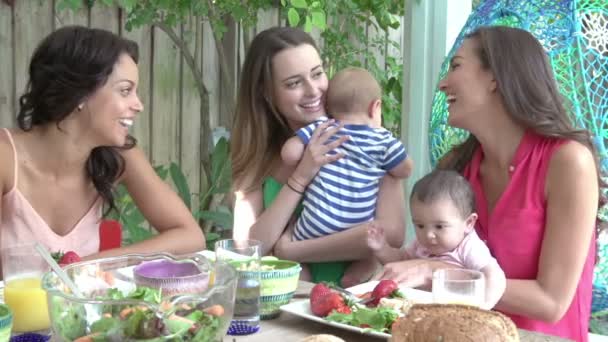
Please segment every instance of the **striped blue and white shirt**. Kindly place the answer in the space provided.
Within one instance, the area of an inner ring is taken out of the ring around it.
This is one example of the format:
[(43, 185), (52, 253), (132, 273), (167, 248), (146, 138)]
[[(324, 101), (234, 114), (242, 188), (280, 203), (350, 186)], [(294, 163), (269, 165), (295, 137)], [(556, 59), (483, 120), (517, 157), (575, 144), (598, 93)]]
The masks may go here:
[[(308, 187), (304, 195), (303, 204), (303, 210), (296, 224), (294, 235), (296, 240), (303, 240), (315, 238), (339, 232), (359, 224), (373, 220), (375, 212), (380, 179), (389, 171), (405, 159), (407, 155), (403, 144), (384, 128), (372, 128), (366, 125), (357, 125), (347, 124), (329, 140), (332, 141), (346, 134), (351, 138), (329, 154), (343, 153), (344, 157), (334, 162), (324, 165)], [(296, 135), (307, 145), (316, 127), (328, 119), (324, 117), (297, 131)]]

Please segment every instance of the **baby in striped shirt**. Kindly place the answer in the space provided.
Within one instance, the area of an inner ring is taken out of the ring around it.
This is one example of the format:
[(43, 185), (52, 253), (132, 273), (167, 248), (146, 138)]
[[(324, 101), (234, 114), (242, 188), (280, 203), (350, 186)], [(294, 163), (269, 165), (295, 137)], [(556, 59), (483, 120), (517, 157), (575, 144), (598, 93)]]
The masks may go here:
[[(387, 173), (401, 179), (408, 177), (412, 169), (412, 164), (401, 141), (392, 136), (391, 132), (381, 126), (381, 88), (373, 76), (365, 69), (351, 67), (341, 70), (331, 79), (327, 93), (327, 103), (328, 111), (343, 127), (331, 139), (336, 139), (345, 135), (350, 138), (328, 154), (341, 153), (344, 157), (322, 167), (316, 176), (303, 193), (303, 209), (293, 229), (293, 239), (298, 240), (312, 239), (336, 233), (374, 220), (380, 181)], [(298, 130), (295, 135), (284, 144), (281, 152), (282, 160), (289, 165), (297, 165), (316, 128), (329, 118), (321, 117), (314, 122)], [(363, 280), (358, 273), (363, 271), (362, 263), (370, 264), (369, 260), (351, 263), (342, 280), (342, 286), (351, 286)], [(302, 271), (301, 279), (306, 279), (306, 271)], [(291, 184), (286, 183), (292, 190), (298, 192)], [(315, 280), (313, 268), (312, 277), (307, 280)]]

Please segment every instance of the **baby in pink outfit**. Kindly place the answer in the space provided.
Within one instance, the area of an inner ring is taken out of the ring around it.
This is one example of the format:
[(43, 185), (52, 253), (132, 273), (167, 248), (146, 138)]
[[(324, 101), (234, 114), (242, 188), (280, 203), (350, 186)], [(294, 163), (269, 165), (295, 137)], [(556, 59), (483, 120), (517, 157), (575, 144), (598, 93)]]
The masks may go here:
[(367, 243), (382, 264), (398, 261), (413, 259), (432, 259), (452, 264), (458, 267), (479, 271), (484, 274), (486, 283), (486, 298), (483, 308), (488, 309), (493, 308), (502, 296), (506, 286), (506, 276), (484, 242), (479, 238), (474, 228), (477, 217), (475, 210), (475, 203), (474, 194), (467, 180), (455, 171), (441, 170), (435, 170), (422, 178), (414, 185), (410, 198), (410, 208), (413, 222), (416, 229), (416, 239), (404, 249), (397, 249), (390, 246), (386, 241), (382, 227), (375, 225), (369, 225)]

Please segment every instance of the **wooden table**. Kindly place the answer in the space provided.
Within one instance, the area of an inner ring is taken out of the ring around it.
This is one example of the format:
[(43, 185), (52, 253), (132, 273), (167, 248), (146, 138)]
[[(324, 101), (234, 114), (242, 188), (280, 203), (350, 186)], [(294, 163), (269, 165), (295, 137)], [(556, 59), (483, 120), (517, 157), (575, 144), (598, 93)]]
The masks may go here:
[[(252, 335), (242, 336), (226, 336), (223, 341), (226, 342), (238, 342), (242, 341), (253, 342), (262, 342), (297, 341), (307, 336), (315, 334), (331, 334), (339, 337), (348, 342), (353, 342), (382, 341), (382, 339), (337, 328), (312, 321), (284, 312), (282, 312), (280, 316), (273, 320), (262, 321), (260, 332)], [(520, 329), (520, 342), (553, 342), (568, 341), (564, 339), (545, 335)], [(293, 300), (308, 300), (301, 298), (307, 296), (313, 285), (312, 283), (300, 281), (299, 285)]]

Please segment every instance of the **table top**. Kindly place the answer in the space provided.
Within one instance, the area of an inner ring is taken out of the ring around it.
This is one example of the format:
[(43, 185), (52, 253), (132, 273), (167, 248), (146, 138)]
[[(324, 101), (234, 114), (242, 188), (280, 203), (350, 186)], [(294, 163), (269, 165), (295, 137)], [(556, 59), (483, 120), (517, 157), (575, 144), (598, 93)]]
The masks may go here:
[[(261, 322), (261, 331), (255, 334), (244, 336), (226, 336), (223, 341), (226, 342), (238, 342), (242, 341), (253, 342), (271, 342), (280, 337), (280, 341), (296, 341), (310, 335), (319, 334), (329, 334), (337, 336), (349, 342), (382, 341), (383, 339), (357, 333), (311, 321), (291, 314), (283, 311), (278, 318), (271, 320), (266, 320)], [(562, 342), (567, 340), (560, 338), (523, 330), (519, 329), (520, 337), (520, 342)], [(313, 285), (312, 283), (300, 281), (295, 295), (293, 301), (300, 300), (309, 300), (306, 298)]]
[[(239, 342), (243, 341), (252, 342), (273, 342), (273, 339), (280, 337), (282, 341), (297, 341), (311, 335), (318, 334), (329, 334), (337, 336), (349, 342), (383, 341), (383, 339), (338, 328), (316, 322), (299, 317), (283, 311), (278, 318), (271, 320), (265, 320), (261, 322), (261, 327), (260, 332), (252, 335), (242, 336), (225, 336), (222, 342)], [(519, 329), (520, 337), (520, 342), (565, 342), (569, 340)], [(293, 300), (291, 301), (304, 300), (308, 300), (308, 295), (314, 283), (300, 281)], [(3, 302), (3, 282), (0, 280), (0, 302)]]

